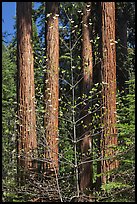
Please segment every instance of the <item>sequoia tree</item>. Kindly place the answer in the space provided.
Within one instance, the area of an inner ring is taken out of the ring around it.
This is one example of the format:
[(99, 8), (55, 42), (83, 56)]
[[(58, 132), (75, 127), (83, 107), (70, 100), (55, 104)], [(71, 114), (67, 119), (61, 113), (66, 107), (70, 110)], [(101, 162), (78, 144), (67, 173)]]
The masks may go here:
[[(91, 16), (91, 2), (86, 2), (88, 3), (84, 3), (83, 15), (82, 20), (82, 73), (83, 77), (82, 84), (82, 95), (88, 96), (91, 89), (92, 81), (92, 74), (93, 70), (92, 63), (92, 52), (91, 35), (90, 30), (89, 19)], [(80, 185), (80, 189), (85, 192), (86, 188), (88, 188), (92, 187), (92, 173), (93, 175), (92, 163), (87, 161), (92, 159), (91, 158), (91, 154), (88, 154), (92, 152), (92, 140), (90, 127), (91, 119), (91, 114), (88, 114), (88, 109), (90, 105), (89, 101), (87, 100), (85, 106), (84, 104), (82, 108), (83, 126), (82, 131), (83, 139), (81, 143), (82, 162), (84, 162), (81, 166)]]
[(46, 145), (45, 154), (46, 162), (44, 165), (45, 170), (46, 168), (46, 172), (52, 172), (56, 170), (58, 171), (58, 111), (59, 81), (59, 75), (58, 71), (59, 63), (59, 40), (58, 19), (58, 2), (46, 2), (46, 37), (45, 35), (46, 43), (46, 63), (45, 84), (45, 93), (44, 97), (45, 111), (44, 123), (45, 129)]
[[(32, 10), (32, 2), (17, 2), (17, 56), (18, 78), (18, 84), (17, 88), (18, 90), (18, 94), (17, 98), (18, 102), (19, 132), (17, 142), (18, 140), (18, 165), (19, 180), (25, 179), (24, 178), (24, 173), (22, 172), (26, 172), (30, 169), (34, 169), (37, 168), (37, 164), (34, 157), (36, 157), (37, 149), (36, 126), (35, 103), (34, 77), (34, 65), (33, 61), (32, 38), (32, 16), (31, 18)], [(20, 171), (20, 167), (23, 167), (22, 171)]]
[(116, 44), (115, 37), (115, 2), (101, 2), (100, 7), (101, 5), (101, 12), (102, 16), (101, 21), (101, 41), (102, 39), (101, 48), (101, 53), (102, 57), (101, 62), (101, 70), (102, 92), (102, 107), (101, 114), (102, 132), (100, 140), (101, 162), (100, 170), (102, 174), (102, 178), (101, 181), (102, 183), (106, 183), (110, 177), (107, 173), (108, 172), (118, 166), (118, 162), (115, 158), (115, 148), (117, 145), (117, 139), (116, 118), (116, 49), (115, 42)]

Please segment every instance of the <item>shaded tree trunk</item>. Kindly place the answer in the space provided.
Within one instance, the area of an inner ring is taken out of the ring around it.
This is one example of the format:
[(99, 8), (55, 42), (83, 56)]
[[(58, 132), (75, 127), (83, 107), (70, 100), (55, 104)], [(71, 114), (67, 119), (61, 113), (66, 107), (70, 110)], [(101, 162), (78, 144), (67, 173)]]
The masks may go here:
[(111, 176), (107, 175), (107, 172), (117, 167), (118, 166), (118, 162), (115, 158), (115, 146), (117, 146), (117, 139), (116, 118), (116, 57), (115, 36), (115, 2), (101, 2), (102, 16), (102, 59), (101, 68), (102, 90), (102, 109), (101, 113), (102, 121), (102, 133), (100, 143), (101, 159), (101, 168), (100, 168), (102, 175), (101, 183), (105, 183), (111, 178), (109, 177)]
[[(102, 50), (102, 15), (101, 2), (95, 2), (94, 6), (95, 18), (94, 24), (93, 27), (96, 34), (99, 38), (99, 43), (96, 45), (93, 44), (93, 52), (94, 63), (93, 72), (93, 84), (99, 83), (100, 84), (98, 88), (98, 96), (95, 96), (95, 102), (93, 102), (93, 107), (95, 103), (97, 103), (101, 105), (102, 101), (101, 100), (102, 96), (101, 91), (102, 93), (101, 80), (102, 82), (101, 75), (101, 68)], [(101, 132), (101, 121), (100, 119), (98, 123), (97, 121), (95, 133), (97, 134), (95, 142), (96, 143), (97, 151), (97, 157), (100, 158), (101, 156), (101, 148), (100, 144), (101, 140), (101, 135), (97, 133), (100, 132)], [(96, 182), (95, 186), (96, 190), (100, 190), (101, 184), (101, 176), (99, 176), (96, 178)], [(96, 162), (97, 166), (96, 173), (99, 174), (101, 173), (101, 162), (99, 161)], [(98, 111), (96, 113), (99, 119), (100, 117), (101, 119), (101, 109), (98, 109)], [(94, 49), (95, 50), (96, 50), (98, 54), (95, 55)], [(94, 47), (94, 46), (98, 46), (96, 47)]]
[(45, 97), (44, 95), (45, 103), (44, 101), (45, 107), (45, 112), (44, 123), (45, 129), (46, 145), (45, 156), (47, 161), (44, 165), (44, 169), (48, 172), (52, 172), (56, 170), (58, 171), (58, 111), (59, 83), (59, 74), (58, 70), (59, 64), (59, 40), (58, 19), (58, 2), (46, 2), (46, 63), (45, 84)]
[[(82, 164), (81, 166), (80, 179), (80, 187), (81, 191), (84, 191), (89, 189), (92, 188), (93, 170), (92, 163), (90, 162), (86, 162), (87, 161), (92, 159), (92, 147), (91, 126), (90, 127), (91, 119), (91, 114), (88, 115), (88, 108), (90, 107), (91, 103), (87, 100), (85, 105), (81, 108), (83, 109), (82, 113), (82, 117), (86, 115), (87, 115), (84, 119), (83, 120), (83, 124), (82, 131), (83, 139), (81, 143), (82, 162), (86, 163)], [(91, 90), (92, 80), (92, 74), (93, 70), (92, 63), (92, 46), (91, 41), (90, 43), (91, 37), (89, 23), (89, 19), (91, 16), (91, 2), (87, 2), (84, 6), (83, 13), (82, 22), (83, 20), (82, 27), (82, 72), (83, 76), (82, 87), (82, 95), (84, 94), (87, 98), (89, 95), (89, 91)]]
[(17, 55), (18, 77), (18, 110), (19, 124), (18, 147), (18, 168), (22, 167), (22, 171), (18, 169), (19, 179), (19, 180), (23, 180), (25, 178), (23, 172), (27, 172), (30, 169), (36, 169), (37, 167), (37, 163), (36, 163), (34, 158), (32, 157), (36, 157), (37, 151), (36, 125), (35, 105), (35, 101), (34, 78), (34, 69), (33, 58), (32, 41), (31, 43), (32, 37), (32, 16), (31, 18), (32, 10), (32, 2), (17, 2)]
[(126, 64), (127, 60), (127, 53), (128, 55), (127, 48), (127, 19), (126, 15), (127, 15), (125, 10), (120, 8), (118, 8), (116, 9), (117, 19), (116, 29), (118, 45), (117, 46), (117, 86), (120, 92), (123, 90), (125, 90), (127, 87), (125, 83), (125, 81), (128, 81), (129, 77), (129, 75)]

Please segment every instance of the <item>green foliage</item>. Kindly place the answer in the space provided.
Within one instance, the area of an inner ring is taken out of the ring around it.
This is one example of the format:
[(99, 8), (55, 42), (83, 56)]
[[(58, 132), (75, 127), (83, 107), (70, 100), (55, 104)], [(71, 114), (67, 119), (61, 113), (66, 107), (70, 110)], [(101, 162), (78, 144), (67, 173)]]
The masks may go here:
[(11, 61), (10, 56), (10, 50), (3, 43), (2, 48), (2, 108), (2, 134), (3, 154), (2, 165), (3, 179), (2, 184), (3, 182), (3, 188), (5, 189), (4, 193), (5, 199), (9, 199), (7, 198), (10, 197), (10, 192), (13, 190), (15, 182), (16, 164), (16, 142), (15, 144), (16, 138), (16, 107), (16, 102), (15, 104), (16, 98), (16, 81), (15, 79), (16, 75), (15, 68), (15, 64)]
[(112, 191), (112, 190), (116, 190), (115, 191), (124, 187), (125, 188), (126, 187), (127, 188), (131, 185), (125, 184), (124, 184), (121, 182), (110, 182), (107, 184), (102, 185), (102, 189), (106, 191), (108, 193)]
[(132, 145), (134, 144), (135, 126), (135, 79), (133, 79), (135, 78), (131, 79), (127, 82), (128, 86), (128, 93), (125, 95), (120, 96), (120, 94), (119, 93), (118, 100), (118, 104), (117, 108), (118, 116), (119, 124), (118, 122), (119, 135), (119, 139), (122, 140), (123, 144), (123, 145), (127, 146)]
[(102, 189), (104, 193), (104, 195), (98, 196), (100, 201), (102, 200), (107, 202), (111, 202), (115, 201), (120, 202), (130, 202), (128, 201), (134, 202), (135, 196), (135, 81), (134, 76), (133, 78), (126, 82), (128, 86), (128, 93), (124, 94), (119, 93), (117, 96), (117, 115), (118, 119), (117, 123), (118, 133), (118, 153), (119, 167), (116, 171), (112, 171), (112, 175), (116, 175), (114, 177), (114, 181), (102, 186)]

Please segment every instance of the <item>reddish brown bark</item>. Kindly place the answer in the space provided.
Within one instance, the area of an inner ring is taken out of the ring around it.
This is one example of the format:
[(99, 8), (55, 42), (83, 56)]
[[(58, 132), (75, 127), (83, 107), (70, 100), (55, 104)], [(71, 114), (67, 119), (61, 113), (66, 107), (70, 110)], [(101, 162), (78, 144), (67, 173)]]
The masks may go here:
[(18, 77), (19, 81), (18, 86), (18, 102), (19, 110), (18, 108), (19, 125), (18, 148), (18, 166), (23, 167), (23, 171), (26, 170), (26, 171), (31, 168), (36, 169), (37, 165), (34, 161), (33, 157), (35, 157), (37, 153), (37, 149), (36, 126), (35, 103), (34, 79), (34, 67), (33, 58), (32, 41), (31, 43), (32, 37), (32, 21), (31, 17), (32, 7), (32, 2), (17, 2), (17, 53)]
[(111, 170), (117, 167), (118, 166), (118, 162), (117, 161), (114, 157), (116, 152), (115, 151), (114, 146), (117, 146), (117, 139), (116, 118), (116, 57), (115, 36), (115, 3), (113, 2), (101, 2), (102, 14), (102, 62), (101, 66), (102, 86), (103, 86), (102, 93), (103, 106), (102, 109), (102, 127), (103, 127), (100, 144), (102, 161), (101, 162), (101, 173), (103, 173), (102, 179), (102, 183), (106, 183), (109, 178), (110, 178), (106, 173)]
[[(89, 25), (89, 20), (91, 13), (91, 2), (87, 2), (84, 7), (82, 21), (83, 21), (82, 26), (82, 69), (83, 75), (82, 90), (82, 94), (85, 94), (87, 98), (90, 90), (91, 90), (92, 80), (92, 71), (93, 73), (92, 66), (92, 45), (90, 41), (90, 35), (91, 37)], [(81, 143), (81, 148), (82, 158), (82, 162), (85, 162), (85, 163), (81, 165), (80, 180), (80, 187), (81, 191), (84, 191), (92, 187), (92, 179), (93, 169), (91, 161), (86, 163), (86, 161), (93, 159), (92, 158), (92, 140), (90, 127), (91, 119), (91, 115), (87, 115), (83, 120), (83, 127), (82, 129), (83, 139)], [(90, 105), (88, 100), (87, 99), (86, 105), (83, 106), (82, 116), (84, 116), (88, 114), (88, 109)]]
[(46, 144), (45, 156), (47, 161), (45, 164), (45, 168), (47, 172), (49, 171), (53, 171), (56, 169), (58, 172), (58, 111), (59, 83), (59, 75), (58, 71), (59, 63), (59, 40), (58, 19), (58, 2), (46, 2), (46, 16), (47, 14), (46, 21), (46, 64), (45, 85), (45, 113), (44, 124), (45, 128)]

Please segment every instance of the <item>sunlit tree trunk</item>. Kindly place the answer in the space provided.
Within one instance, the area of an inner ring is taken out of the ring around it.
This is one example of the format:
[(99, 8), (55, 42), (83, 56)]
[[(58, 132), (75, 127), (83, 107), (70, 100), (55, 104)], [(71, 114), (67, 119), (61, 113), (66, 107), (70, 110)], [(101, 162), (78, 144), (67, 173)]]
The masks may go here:
[(107, 175), (107, 172), (117, 167), (118, 166), (118, 162), (115, 158), (115, 152), (116, 154), (115, 148), (117, 145), (117, 139), (116, 118), (116, 56), (115, 35), (115, 2), (101, 2), (102, 18), (102, 59), (101, 68), (102, 90), (102, 115), (101, 113), (102, 121), (102, 133), (100, 142), (101, 158), (101, 169), (102, 177), (101, 181), (102, 183), (106, 183), (110, 178), (111, 177)]
[[(91, 2), (86, 2), (84, 6), (83, 12), (82, 23), (82, 72), (83, 76), (82, 87), (82, 95), (84, 94), (87, 98), (89, 95), (89, 91), (91, 90), (92, 80), (92, 74), (93, 70), (92, 65), (92, 45), (90, 41), (91, 39), (90, 27), (89, 23), (89, 19), (91, 16)], [(87, 100), (85, 105), (81, 108), (83, 109), (82, 113), (82, 117), (86, 115), (87, 115), (87, 116), (83, 118), (83, 124), (82, 131), (83, 139), (81, 143), (82, 162), (85, 162), (81, 165), (80, 180), (80, 187), (81, 191), (89, 190), (92, 186), (92, 177), (93, 171), (91, 162), (86, 162), (87, 161), (92, 159), (92, 140), (90, 127), (91, 119), (91, 114), (88, 115), (88, 109), (90, 105), (89, 101)]]
[(45, 97), (44, 95), (45, 103), (45, 115), (44, 119), (45, 133), (46, 142), (45, 157), (47, 162), (43, 165), (47, 173), (48, 172), (58, 171), (58, 108), (59, 86), (59, 74), (58, 70), (59, 66), (59, 40), (58, 19), (58, 2), (46, 2), (46, 63), (45, 84)]
[(22, 171), (18, 169), (19, 171), (20, 178), (18, 179), (23, 180), (24, 178), (24, 172), (26, 172), (30, 169), (34, 169), (33, 170), (37, 168), (37, 164), (35, 161), (34, 157), (36, 157), (37, 151), (36, 125), (35, 104), (34, 78), (34, 65), (33, 61), (32, 38), (32, 16), (31, 18), (32, 10), (32, 2), (17, 2), (17, 55), (18, 77), (18, 110), (19, 124), (18, 147), (18, 168), (22, 167)]

